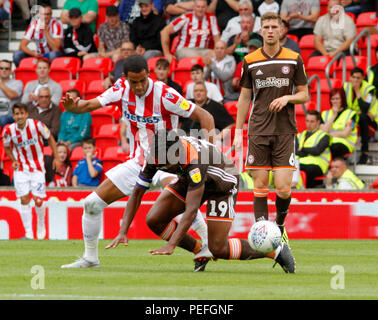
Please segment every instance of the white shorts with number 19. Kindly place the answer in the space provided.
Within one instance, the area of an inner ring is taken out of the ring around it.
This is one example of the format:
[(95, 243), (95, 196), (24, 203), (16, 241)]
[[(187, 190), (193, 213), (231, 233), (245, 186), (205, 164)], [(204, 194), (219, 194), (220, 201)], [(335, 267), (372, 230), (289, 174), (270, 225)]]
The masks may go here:
[[(114, 167), (105, 173), (107, 177), (123, 194), (127, 195), (131, 195), (142, 167), (133, 158), (127, 161)], [(152, 182), (152, 186), (160, 186), (163, 180), (170, 177), (175, 178), (176, 175), (162, 171), (158, 171), (154, 176)]]
[(45, 174), (40, 171), (28, 172), (30, 171), (17, 171), (17, 169), (14, 173), (14, 184), (16, 192), (16, 196), (19, 198), (28, 194), (31, 192), (34, 196), (41, 198), (46, 198), (46, 189)]

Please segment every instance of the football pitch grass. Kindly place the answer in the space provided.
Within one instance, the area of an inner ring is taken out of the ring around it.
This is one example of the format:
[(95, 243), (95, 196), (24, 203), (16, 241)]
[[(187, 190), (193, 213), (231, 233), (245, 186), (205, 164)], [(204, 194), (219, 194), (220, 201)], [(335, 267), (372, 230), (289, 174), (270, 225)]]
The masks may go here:
[(121, 245), (115, 249), (104, 250), (110, 240), (101, 240), (99, 250), (101, 267), (97, 269), (61, 269), (60, 265), (73, 262), (83, 251), (83, 241), (43, 241), (1, 240), (0, 245), (0, 300), (32, 300), (36, 299), (65, 300), (126, 299), (124, 300), (159, 299), (241, 300), (288, 299), (294, 300), (309, 299), (314, 300), (331, 299), (378, 299), (378, 253), (376, 240), (291, 240), (290, 244), (297, 263), (296, 274), (285, 274), (279, 265), (272, 269), (273, 261), (269, 258), (250, 261), (229, 261), (221, 260), (209, 262), (205, 272), (193, 273), (193, 255), (179, 248), (170, 256), (152, 256), (148, 250), (160, 247), (165, 242), (158, 240), (130, 240), (128, 248)]

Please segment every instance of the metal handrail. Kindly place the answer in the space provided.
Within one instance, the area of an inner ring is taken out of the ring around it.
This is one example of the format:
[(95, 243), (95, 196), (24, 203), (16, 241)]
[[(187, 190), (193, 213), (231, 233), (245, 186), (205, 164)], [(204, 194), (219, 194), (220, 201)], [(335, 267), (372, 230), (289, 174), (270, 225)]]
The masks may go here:
[(370, 33), (366, 30), (364, 30), (359, 34), (357, 36), (352, 42), (349, 49), (351, 57), (354, 67), (357, 67), (357, 63), (356, 61), (354, 51), (355, 53), (355, 46), (358, 40), (364, 36), (366, 33), (367, 37), (367, 68), (370, 67), (371, 61), (371, 42)]
[[(321, 108), (320, 104), (321, 96), (320, 79), (320, 77), (316, 74), (315, 74), (311, 76), (308, 81), (308, 86), (311, 87), (311, 85), (312, 81), (317, 80), (317, 93), (316, 91), (317, 97), (317, 103), (316, 107), (318, 112), (320, 112)], [(303, 109), (305, 114), (306, 114), (306, 109), (305, 104), (302, 104)]]
[(329, 72), (330, 74), (330, 69), (333, 63), (341, 58), (343, 59), (342, 72), (342, 82), (345, 83), (346, 81), (346, 57), (344, 52), (339, 52), (339, 53), (335, 55), (333, 59), (327, 64), (325, 71), (327, 82), (330, 90), (332, 90), (332, 84), (331, 82)]

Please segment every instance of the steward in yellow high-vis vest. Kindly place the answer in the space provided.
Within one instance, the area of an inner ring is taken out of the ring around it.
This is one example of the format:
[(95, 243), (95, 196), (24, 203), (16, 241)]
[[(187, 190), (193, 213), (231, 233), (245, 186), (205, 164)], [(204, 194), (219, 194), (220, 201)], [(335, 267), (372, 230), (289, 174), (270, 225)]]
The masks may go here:
[(322, 184), (322, 181), (317, 179), (317, 178), (321, 177), (327, 172), (331, 158), (331, 154), (329, 146), (330, 142), (330, 136), (325, 132), (319, 129), (321, 117), (319, 111), (309, 110), (306, 115), (306, 124), (307, 130), (297, 134), (297, 154), (300, 166), (300, 170), (306, 172), (306, 188), (312, 188)]
[(325, 124), (322, 126), (322, 130), (326, 131), (331, 137), (330, 143), (330, 147), (331, 153), (333, 158), (340, 156), (344, 156), (354, 151), (357, 141), (357, 128), (356, 119), (357, 117), (356, 112), (348, 108), (342, 109), (337, 113), (333, 108), (328, 110), (323, 111), (321, 115), (322, 119)]
[(346, 95), (347, 107), (357, 112), (359, 119), (357, 120), (359, 125), (361, 138), (361, 157), (358, 162), (360, 164), (366, 164), (368, 159), (369, 145), (369, 130), (377, 130), (378, 124), (378, 102), (376, 96), (376, 88), (364, 80), (364, 71), (357, 67), (351, 70), (349, 82), (344, 83), (343, 87)]
[(327, 189), (348, 190), (359, 190), (364, 188), (364, 182), (357, 177), (352, 171), (348, 169), (344, 158), (340, 158), (333, 159), (330, 169), (329, 173), (327, 174), (326, 187)]

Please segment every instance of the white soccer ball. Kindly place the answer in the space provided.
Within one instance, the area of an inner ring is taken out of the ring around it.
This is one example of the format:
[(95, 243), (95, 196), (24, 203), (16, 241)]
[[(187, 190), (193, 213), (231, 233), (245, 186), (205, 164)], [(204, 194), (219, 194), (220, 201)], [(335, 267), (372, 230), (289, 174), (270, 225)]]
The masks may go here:
[(267, 220), (263, 220), (253, 224), (248, 235), (248, 241), (250, 245), (255, 251), (260, 253), (265, 254), (269, 253), (273, 251), (280, 245), (281, 241), (281, 233), (279, 228), (276, 223)]

